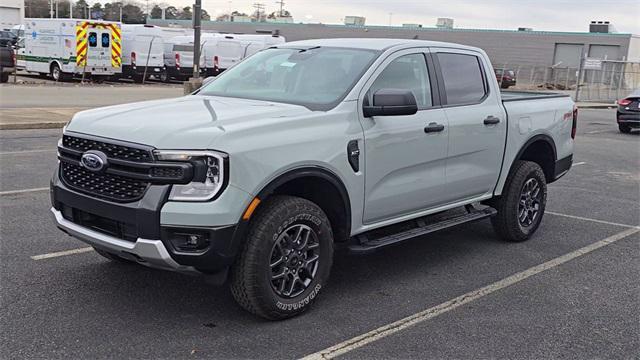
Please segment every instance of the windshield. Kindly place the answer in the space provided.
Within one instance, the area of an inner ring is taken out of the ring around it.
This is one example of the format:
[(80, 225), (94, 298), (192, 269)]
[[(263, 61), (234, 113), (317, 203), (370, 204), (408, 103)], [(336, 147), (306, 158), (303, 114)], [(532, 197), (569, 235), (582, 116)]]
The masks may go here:
[(256, 54), (223, 73), (198, 93), (200, 94), (262, 100), (302, 105), (312, 110), (329, 110), (342, 100), (378, 54), (378, 52), (367, 50), (340, 48), (318, 48), (309, 49), (289, 48), (270, 48)]

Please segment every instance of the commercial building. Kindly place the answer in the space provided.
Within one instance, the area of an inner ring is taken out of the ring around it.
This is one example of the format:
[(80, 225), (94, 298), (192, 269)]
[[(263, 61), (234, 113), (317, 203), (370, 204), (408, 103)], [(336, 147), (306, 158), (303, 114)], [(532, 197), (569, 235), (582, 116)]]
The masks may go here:
[(7, 29), (19, 24), (21, 24), (24, 17), (24, 0), (3, 0), (0, 4), (0, 29)]

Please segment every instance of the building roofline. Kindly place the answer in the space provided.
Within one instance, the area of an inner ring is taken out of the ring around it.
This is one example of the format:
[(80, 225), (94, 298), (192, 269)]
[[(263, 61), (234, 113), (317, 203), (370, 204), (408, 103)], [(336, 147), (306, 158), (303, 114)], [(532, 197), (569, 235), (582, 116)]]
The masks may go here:
[[(280, 26), (284, 27), (307, 26), (322, 26), (330, 28), (361, 29), (391, 30), (423, 32), (475, 32), (480, 33), (484, 32), (493, 33), (509, 33), (520, 34), (543, 35), (558, 35), (581, 36), (606, 36), (617, 37), (640, 36), (640, 34), (624, 33), (601, 33), (583, 32), (553, 31), (539, 30), (523, 31), (507, 29), (485, 29), (463, 28), (454, 28), (422, 27), (408, 27), (396, 26), (374, 25), (350, 25), (334, 24), (312, 23), (305, 23), (249, 22), (211, 21), (204, 21), (203, 19), (202, 24), (216, 24), (227, 25), (232, 24), (260, 26)], [(191, 24), (192, 20), (183, 20), (173, 19), (169, 20), (155, 19), (151, 19), (151, 21), (159, 21)]]

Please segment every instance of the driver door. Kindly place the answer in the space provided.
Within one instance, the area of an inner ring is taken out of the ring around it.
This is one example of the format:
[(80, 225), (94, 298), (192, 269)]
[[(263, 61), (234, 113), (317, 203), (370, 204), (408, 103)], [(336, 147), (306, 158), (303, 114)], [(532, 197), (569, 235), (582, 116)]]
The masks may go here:
[(361, 117), (364, 130), (365, 162), (365, 199), (363, 221), (367, 224), (407, 215), (441, 205), (446, 199), (445, 167), (447, 159), (448, 133), (448, 123), (440, 104), (432, 62), (428, 49), (408, 49), (393, 54), (385, 60), (366, 85), (360, 104), (365, 103), (372, 103), (372, 96), (378, 89), (393, 89), (410, 90), (415, 96), (418, 106), (418, 111), (415, 115)]

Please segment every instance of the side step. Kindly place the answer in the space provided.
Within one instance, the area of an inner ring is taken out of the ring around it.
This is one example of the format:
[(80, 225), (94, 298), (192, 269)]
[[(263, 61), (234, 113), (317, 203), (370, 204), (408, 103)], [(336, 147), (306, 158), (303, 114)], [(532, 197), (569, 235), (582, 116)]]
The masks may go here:
[(435, 222), (430, 223), (426, 223), (424, 217), (413, 221), (413, 227), (408, 229), (405, 225), (402, 231), (392, 233), (371, 239), (371, 233), (366, 233), (356, 236), (357, 243), (353, 244), (348, 247), (349, 251), (353, 253), (362, 254), (373, 251), (382, 247), (394, 244), (420, 236), (462, 224), (479, 220), (491, 217), (498, 213), (494, 208), (488, 207), (479, 210), (471, 207), (467, 207), (467, 212), (462, 214), (439, 219)]

